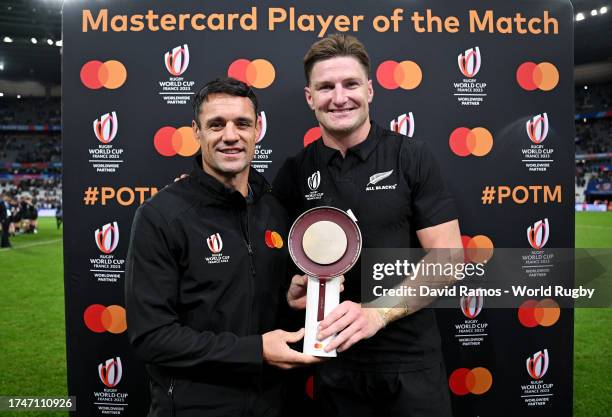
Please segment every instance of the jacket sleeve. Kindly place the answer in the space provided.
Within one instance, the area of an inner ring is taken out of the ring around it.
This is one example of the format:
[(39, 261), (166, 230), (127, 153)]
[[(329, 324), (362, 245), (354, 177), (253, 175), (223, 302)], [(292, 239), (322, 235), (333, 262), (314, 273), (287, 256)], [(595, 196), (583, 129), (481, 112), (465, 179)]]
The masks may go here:
[(138, 356), (148, 363), (165, 366), (184, 368), (212, 362), (245, 366), (248, 370), (252, 364), (257, 367), (263, 363), (262, 335), (238, 336), (229, 332), (215, 333), (208, 331), (199, 331), (182, 324), (179, 318), (179, 290), (180, 270), (176, 260), (178, 251), (173, 242), (170, 229), (166, 221), (154, 207), (146, 203), (137, 210), (132, 227), (126, 268), (125, 287), (125, 297), (129, 339)]

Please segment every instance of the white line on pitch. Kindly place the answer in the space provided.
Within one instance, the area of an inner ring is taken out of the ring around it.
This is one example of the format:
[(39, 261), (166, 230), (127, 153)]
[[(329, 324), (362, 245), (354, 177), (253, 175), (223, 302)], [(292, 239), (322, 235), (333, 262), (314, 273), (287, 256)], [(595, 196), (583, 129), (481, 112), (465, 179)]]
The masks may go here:
[(39, 242), (32, 243), (23, 245), (18, 245), (11, 248), (0, 248), (0, 251), (15, 250), (42, 245), (57, 242), (62, 240), (62, 238), (58, 238), (60, 239), (55, 239)]

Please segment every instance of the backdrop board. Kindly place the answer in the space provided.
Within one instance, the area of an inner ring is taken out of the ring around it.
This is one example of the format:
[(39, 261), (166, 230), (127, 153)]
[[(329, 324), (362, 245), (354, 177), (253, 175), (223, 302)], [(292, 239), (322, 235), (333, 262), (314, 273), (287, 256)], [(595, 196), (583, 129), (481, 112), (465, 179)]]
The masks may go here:
[[(229, 74), (252, 85), (260, 100), (266, 132), (260, 137), (253, 166), (271, 181), (285, 158), (320, 136), (315, 118), (304, 101), (302, 58), (312, 41), (334, 32), (354, 34), (366, 45), (372, 60), (372, 78), (375, 94), (370, 115), (379, 123), (428, 142), (457, 201), (464, 244), (471, 247), (525, 248), (525, 257), (545, 253), (547, 248), (574, 247), (573, 11), (569, 1), (436, 0), (394, 1), (195, 1), (74, 1), (63, 4), (63, 128), (65, 237), (64, 244), (66, 315), (69, 395), (77, 395), (77, 415), (145, 415), (148, 401), (146, 373), (131, 351), (127, 339), (123, 293), (126, 255), (132, 219), (137, 206), (182, 172), (189, 172), (197, 146), (191, 131), (191, 98), (203, 82)], [(519, 309), (487, 309), (487, 299), (473, 299), (438, 314), (455, 416), (570, 416), (572, 408), (572, 366), (573, 312), (555, 308), (554, 300), (527, 299)], [(292, 398), (309, 399), (308, 381)], [(548, 263), (539, 273), (554, 274), (554, 262)], [(546, 305), (554, 314), (539, 314)]]

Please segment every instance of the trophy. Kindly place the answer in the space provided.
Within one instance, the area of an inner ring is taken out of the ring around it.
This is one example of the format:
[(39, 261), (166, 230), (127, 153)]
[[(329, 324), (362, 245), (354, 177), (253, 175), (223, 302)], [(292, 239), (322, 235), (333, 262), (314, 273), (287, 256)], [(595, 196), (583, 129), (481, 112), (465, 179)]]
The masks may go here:
[(290, 255), (295, 264), (308, 276), (304, 343), (303, 352), (310, 355), (326, 357), (336, 357), (336, 351), (325, 352), (324, 348), (333, 339), (333, 335), (321, 341), (317, 340), (317, 324), (339, 304), (340, 282), (339, 276), (343, 275), (354, 266), (360, 255), (362, 244), (362, 237), (359, 227), (347, 213), (334, 207), (323, 206), (311, 209), (300, 215), (291, 227), (288, 238), (288, 247)]

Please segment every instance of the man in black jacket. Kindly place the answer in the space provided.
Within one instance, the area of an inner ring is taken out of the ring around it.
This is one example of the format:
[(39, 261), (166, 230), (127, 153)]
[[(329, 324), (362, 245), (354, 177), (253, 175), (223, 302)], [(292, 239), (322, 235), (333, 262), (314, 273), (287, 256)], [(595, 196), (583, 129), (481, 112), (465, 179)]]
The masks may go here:
[(283, 283), (286, 276), (288, 258), (285, 245), (289, 224), (286, 212), (271, 193), (271, 188), (262, 176), (250, 168), (260, 127), (257, 111), (257, 100), (252, 90), (243, 83), (230, 78), (206, 83), (194, 99), (193, 131), (200, 144), (202, 152), (191, 175), (165, 188), (138, 209), (133, 223), (126, 275), (126, 300), (129, 337), (136, 352), (146, 363), (151, 379), (151, 404), (149, 416), (210, 416), (277, 415), (280, 411), (280, 379), (268, 365), (284, 369), (315, 362), (319, 359), (292, 350), (288, 345), (303, 338), (303, 330), (292, 333), (274, 329), (285, 300)]

